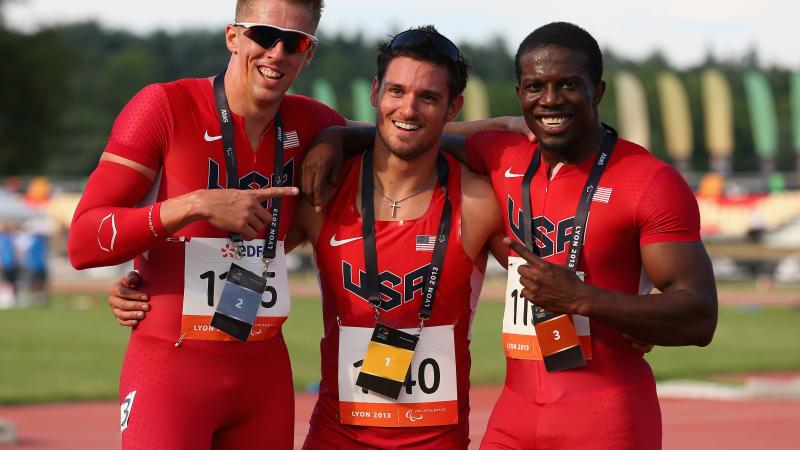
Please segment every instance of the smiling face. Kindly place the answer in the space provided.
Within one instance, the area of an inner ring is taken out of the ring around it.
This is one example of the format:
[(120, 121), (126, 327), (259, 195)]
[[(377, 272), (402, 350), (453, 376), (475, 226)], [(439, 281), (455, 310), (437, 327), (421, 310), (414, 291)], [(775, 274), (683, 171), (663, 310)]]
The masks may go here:
[(568, 160), (585, 153), (600, 124), (597, 109), (605, 89), (605, 82), (592, 83), (586, 55), (581, 52), (555, 45), (548, 45), (533, 49), (520, 57), (520, 84), (517, 88), (517, 94), (524, 117), (528, 126), (536, 135), (543, 148)]
[[(314, 46), (304, 52), (288, 53), (283, 42), (279, 40), (273, 47), (265, 49), (245, 35), (246, 28), (229, 25), (226, 31), (226, 43), (232, 55), (229, 70), (235, 73), (236, 88), (251, 100), (257, 103), (270, 103), (279, 102), (299, 74), (302, 67), (310, 61), (314, 51)], [(315, 31), (313, 11), (307, 6), (288, 2), (283, 0), (262, 0), (254, 2), (243, 17), (237, 18), (239, 22), (259, 23), (271, 25), (286, 29), (298, 30), (313, 35)]]
[(448, 72), (445, 67), (404, 56), (398, 56), (391, 61), (380, 85), (377, 79), (373, 80), (371, 97), (373, 105), (377, 107), (376, 125), (378, 136), (392, 154), (404, 160), (409, 160), (433, 148), (437, 148), (445, 124), (455, 118), (463, 103), (463, 96), (449, 99), (448, 80)]

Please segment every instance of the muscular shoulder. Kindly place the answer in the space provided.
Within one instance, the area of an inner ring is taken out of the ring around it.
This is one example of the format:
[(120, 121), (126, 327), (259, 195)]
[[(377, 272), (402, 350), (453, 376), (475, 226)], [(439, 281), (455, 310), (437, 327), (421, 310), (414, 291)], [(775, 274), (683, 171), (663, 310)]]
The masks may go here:
[(657, 158), (645, 148), (632, 142), (621, 139), (619, 139), (614, 149), (609, 167), (609, 173), (617, 173), (627, 177), (633, 177), (645, 180), (651, 177), (656, 173), (667, 168), (672, 167)]
[[(211, 95), (211, 86), (208, 79), (182, 79), (170, 82), (149, 84), (132, 97), (118, 116), (117, 122), (138, 124), (157, 121), (162, 127), (171, 127), (174, 112), (185, 113), (194, 103), (201, 102), (206, 95)], [(202, 91), (205, 86), (208, 92)]]
[(475, 174), (467, 168), (462, 166), (462, 241), (467, 254), (475, 258), (486, 245), (492, 235), (503, 232), (503, 217), (488, 178)]
[(516, 133), (497, 131), (483, 131), (475, 134), (467, 139), (465, 144), (470, 165), (480, 172), (491, 175), (499, 170), (505, 170), (509, 167), (528, 163), (535, 149), (535, 145), (529, 142), (525, 136)]
[(700, 222), (697, 201), (692, 191), (680, 173), (671, 166), (659, 160), (642, 147), (627, 141), (620, 140), (612, 156), (608, 181), (601, 181), (601, 186), (607, 183), (617, 201), (630, 206), (640, 232), (641, 245), (657, 241), (675, 241), (698, 240)]
[(488, 147), (499, 148), (523, 144), (530, 144), (526, 136), (516, 133), (505, 131), (490, 130), (476, 133), (467, 138), (468, 145), (476, 145)]
[(317, 129), (325, 128), (329, 126), (344, 125), (346, 120), (343, 116), (333, 109), (320, 102), (305, 96), (300, 95), (286, 94), (283, 99), (281, 108), (281, 112), (287, 117), (287, 121), (295, 119), (303, 120), (308, 126)]
[(486, 202), (491, 199), (496, 205), (491, 184), (488, 177), (476, 174), (467, 167), (462, 164), (461, 168), (462, 178), (462, 195), (464, 203)]

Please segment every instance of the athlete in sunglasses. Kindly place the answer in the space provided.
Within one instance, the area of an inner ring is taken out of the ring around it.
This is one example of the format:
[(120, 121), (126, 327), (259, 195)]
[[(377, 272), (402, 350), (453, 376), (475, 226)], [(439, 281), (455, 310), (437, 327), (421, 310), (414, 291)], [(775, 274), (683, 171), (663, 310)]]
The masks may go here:
[[(69, 244), (70, 261), (78, 268), (116, 264), (135, 258), (135, 265), (145, 280), (141, 285), (150, 295), (150, 317), (133, 330), (123, 364), (119, 393), (121, 418), (120, 429), (123, 449), (289, 449), (293, 448), (294, 404), (290, 361), (280, 328), (290, 309), (282, 244), (297, 207), (296, 180), (305, 149), (321, 128), (347, 123), (340, 114), (309, 98), (285, 94), (304, 66), (311, 60), (317, 43), (315, 33), (323, 6), (322, 0), (238, 0), (235, 22), (226, 28), (225, 39), (231, 55), (225, 71), (215, 77), (182, 80), (147, 86), (130, 100), (116, 120), (103, 156), (90, 178), (72, 223)], [(247, 343), (239, 342), (209, 326), (232, 261), (261, 275), (265, 235), (277, 241), (266, 272), (267, 287)], [(284, 195), (279, 209), (273, 199)]]

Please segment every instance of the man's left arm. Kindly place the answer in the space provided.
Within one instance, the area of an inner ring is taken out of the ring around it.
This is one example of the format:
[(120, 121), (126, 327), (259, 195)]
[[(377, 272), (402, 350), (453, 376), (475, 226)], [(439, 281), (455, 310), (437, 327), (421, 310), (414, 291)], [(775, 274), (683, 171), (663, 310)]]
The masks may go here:
[(710, 260), (701, 242), (674, 242), (654, 243), (642, 248), (643, 265), (646, 273), (661, 292), (643, 295), (631, 295), (606, 290), (583, 283), (567, 268), (544, 261), (532, 254), (517, 241), (506, 238), (506, 244), (526, 260), (527, 264), (519, 268), (523, 297), (551, 312), (583, 315), (603, 323), (635, 339), (657, 345), (670, 346), (693, 345), (704, 346), (710, 343), (717, 323), (717, 296)]
[(646, 186), (641, 187), (635, 210), (636, 226), (639, 230), (640, 257), (645, 274), (660, 292), (655, 294), (633, 295), (609, 291), (582, 283), (569, 269), (545, 262), (532, 255), (525, 257), (530, 266), (519, 269), (525, 289), (522, 294), (549, 311), (580, 314), (599, 321), (635, 339), (658, 345), (707, 345), (712, 339), (717, 321), (717, 292), (711, 262), (700, 239), (700, 217), (694, 195), (679, 173), (670, 167), (664, 166), (653, 174)]
[(535, 142), (536, 138), (532, 131), (530, 130), (522, 116), (501, 116), (499, 117), (468, 121), (452, 121), (447, 123), (444, 128), (444, 133), (449, 134), (467, 137), (482, 131), (505, 131), (520, 134), (526, 136), (531, 142)]
[[(375, 137), (374, 124), (347, 120), (344, 126), (330, 127), (320, 132), (306, 153), (302, 165), (301, 190), (319, 213), (331, 196), (338, 181), (339, 172), (346, 157), (356, 155), (373, 144)], [(441, 148), (450, 153), (463, 163), (469, 165), (464, 138), (482, 131), (506, 131), (523, 135), (535, 142), (535, 137), (521, 116), (503, 116), (494, 118), (464, 122), (449, 122), (445, 126), (441, 141)]]
[(717, 324), (717, 295), (712, 266), (702, 242), (666, 242), (649, 244), (641, 249), (642, 263), (646, 274), (660, 293), (637, 296), (629, 296), (590, 287), (585, 302), (588, 315), (630, 336), (659, 345), (692, 345), (705, 346), (711, 342)]

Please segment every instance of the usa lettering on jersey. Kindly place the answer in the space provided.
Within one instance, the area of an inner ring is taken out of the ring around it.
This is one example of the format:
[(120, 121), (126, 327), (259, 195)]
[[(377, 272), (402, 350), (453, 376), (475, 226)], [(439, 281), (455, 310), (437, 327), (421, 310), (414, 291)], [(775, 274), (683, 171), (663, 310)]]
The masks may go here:
[[(242, 188), (259, 189), (266, 188), (271, 186), (274, 173), (266, 176), (256, 171), (252, 171), (240, 177), (239, 184)], [(208, 178), (208, 189), (222, 189), (224, 188), (220, 182), (220, 163), (209, 157)], [(284, 176), (286, 180), (285, 186), (294, 186), (294, 169), (295, 165), (294, 158), (290, 158), (283, 166)]]
[[(417, 297), (421, 298), (426, 276), (430, 269), (431, 264), (429, 263), (401, 275), (396, 274), (390, 271), (383, 271), (378, 274), (379, 292), (382, 298), (379, 308), (384, 311), (389, 311), (405, 303), (412, 301)], [(342, 260), (342, 281), (344, 289), (351, 293), (368, 302), (366, 288), (363, 281), (366, 275), (364, 271), (358, 270), (357, 277), (354, 281), (353, 272), (353, 265), (346, 261)]]
[[(532, 218), (531, 230), (539, 230), (538, 238), (534, 235), (534, 244), (538, 249), (538, 256), (545, 258), (565, 252), (568, 243), (572, 240), (574, 217), (565, 218), (555, 223), (545, 216), (537, 216)], [(521, 208), (517, 208), (513, 198), (509, 195), (507, 198), (507, 210), (509, 227), (514, 235), (522, 242), (525, 241), (522, 227), (523, 211)]]

